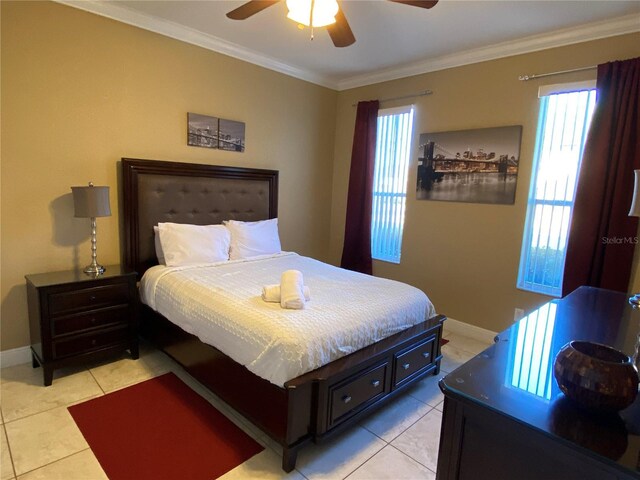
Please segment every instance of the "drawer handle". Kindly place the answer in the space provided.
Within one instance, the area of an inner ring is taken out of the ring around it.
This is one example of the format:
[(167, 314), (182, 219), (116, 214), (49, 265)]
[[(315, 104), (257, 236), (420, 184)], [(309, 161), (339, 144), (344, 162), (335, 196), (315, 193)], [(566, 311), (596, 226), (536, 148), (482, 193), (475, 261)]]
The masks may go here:
[(430, 356), (430, 352), (423, 352), (422, 355), (425, 359), (429, 358)]
[(402, 365), (402, 368), (405, 370), (409, 369), (410, 365), (410, 363), (406, 363)]
[(348, 395), (346, 395), (342, 397), (342, 400), (345, 404), (350, 402), (352, 399), (352, 397)]
[(94, 339), (91, 341), (91, 345), (94, 346), (96, 345), (97, 341), (98, 340)]
[(94, 317), (92, 317), (90, 321), (92, 322), (90, 323), (94, 323), (96, 322), (96, 318)]
[(380, 381), (378, 380), (373, 380), (371, 383), (371, 385), (375, 388), (376, 388), (380, 385)]
[(88, 298), (92, 301), (96, 300), (96, 296), (94, 295), (92, 295)]

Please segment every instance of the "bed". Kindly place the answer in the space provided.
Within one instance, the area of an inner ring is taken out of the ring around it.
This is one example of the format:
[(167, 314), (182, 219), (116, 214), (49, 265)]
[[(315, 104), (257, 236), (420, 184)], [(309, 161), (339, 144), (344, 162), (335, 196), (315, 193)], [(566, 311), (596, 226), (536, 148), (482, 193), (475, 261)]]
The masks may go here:
[[(195, 335), (179, 327), (147, 305), (141, 305), (141, 334), (170, 356), (195, 378), (261, 429), (283, 447), (282, 468), (288, 472), (294, 469), (298, 450), (309, 441), (321, 442), (361, 419), (425, 376), (439, 373), (441, 356), (440, 345), (444, 316), (436, 315), (298, 376), (265, 379), (213, 346), (203, 342)], [(136, 271), (140, 277), (157, 264), (153, 227), (160, 222), (186, 223), (203, 225), (218, 224), (225, 220), (258, 221), (277, 217), (278, 171), (149, 160), (122, 159), (124, 239), (124, 260), (127, 267)]]

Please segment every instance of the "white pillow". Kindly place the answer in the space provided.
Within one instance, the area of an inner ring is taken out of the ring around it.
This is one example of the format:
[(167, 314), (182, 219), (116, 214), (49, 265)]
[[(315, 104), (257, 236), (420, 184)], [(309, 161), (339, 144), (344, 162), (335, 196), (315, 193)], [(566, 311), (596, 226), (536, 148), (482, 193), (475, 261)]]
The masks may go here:
[(277, 218), (254, 222), (245, 222), (230, 220), (224, 223), (231, 233), (231, 237), (230, 260), (236, 260), (261, 255), (279, 253), (281, 252), (281, 244), (278, 232)]
[(154, 233), (155, 251), (158, 262), (161, 265), (165, 265), (165, 261), (164, 254), (162, 249), (162, 245), (160, 239), (159, 231), (158, 226), (153, 226)]
[(161, 247), (164, 254), (166, 265), (170, 267), (224, 261), (229, 260), (230, 233), (224, 225), (208, 225), (204, 226), (198, 225), (167, 223), (159, 223), (158, 225)]

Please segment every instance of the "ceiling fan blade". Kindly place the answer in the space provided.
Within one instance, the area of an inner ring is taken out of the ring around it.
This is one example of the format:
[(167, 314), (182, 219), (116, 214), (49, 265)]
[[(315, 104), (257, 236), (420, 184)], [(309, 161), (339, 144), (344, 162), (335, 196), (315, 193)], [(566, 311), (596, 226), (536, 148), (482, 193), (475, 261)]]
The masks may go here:
[(429, 1), (413, 0), (388, 0), (395, 3), (399, 3), (413, 6), (422, 8), (429, 9), (436, 5), (438, 2), (438, 0)]
[(333, 42), (336, 47), (345, 47), (355, 43), (355, 38), (351, 29), (345, 16), (340, 8), (336, 16), (336, 23), (327, 26), (327, 30)]
[(250, 1), (231, 11), (226, 14), (228, 18), (236, 20), (244, 20), (265, 9), (279, 2), (281, 0), (250, 0)]

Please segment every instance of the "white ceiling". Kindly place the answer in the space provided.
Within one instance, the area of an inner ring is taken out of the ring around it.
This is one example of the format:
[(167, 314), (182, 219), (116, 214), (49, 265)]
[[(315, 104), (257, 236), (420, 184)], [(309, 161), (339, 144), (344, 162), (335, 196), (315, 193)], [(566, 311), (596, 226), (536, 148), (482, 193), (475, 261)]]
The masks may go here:
[(161, 33), (338, 90), (445, 68), (640, 30), (640, 1), (595, 0), (571, 1), (557, 0), (529, 1), (442, 0), (430, 10), (379, 0), (342, 0), (341, 5), (356, 38), (356, 44), (345, 48), (335, 48), (323, 28), (315, 29), (315, 38), (311, 41), (309, 29), (300, 30), (295, 23), (286, 18), (287, 9), (284, 0), (243, 21), (230, 20), (224, 14), (241, 5), (244, 1), (136, 0), (105, 1), (97, 0), (60, 0), (60, 2)]

